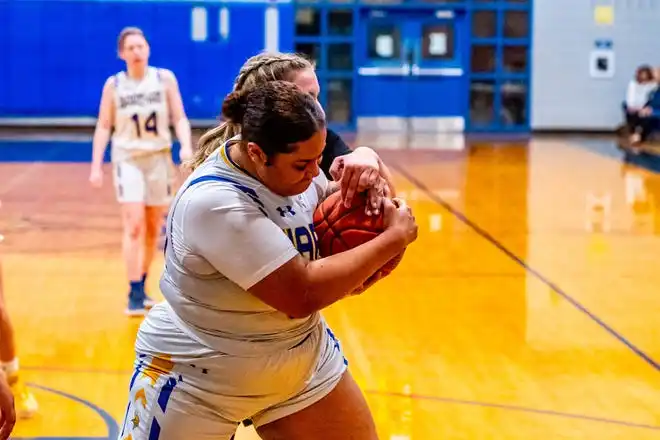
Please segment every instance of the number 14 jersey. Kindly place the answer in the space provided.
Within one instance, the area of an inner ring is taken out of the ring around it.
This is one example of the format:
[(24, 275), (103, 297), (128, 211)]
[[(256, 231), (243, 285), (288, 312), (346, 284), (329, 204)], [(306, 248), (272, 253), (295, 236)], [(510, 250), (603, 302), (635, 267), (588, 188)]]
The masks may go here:
[(112, 158), (113, 162), (125, 160), (133, 157), (146, 155), (170, 149), (172, 140), (170, 129), (170, 118), (166, 92), (166, 87), (161, 69), (148, 67), (144, 77), (140, 80), (131, 79), (124, 71), (113, 76), (115, 90), (114, 97), (115, 102), (114, 131), (112, 138)]

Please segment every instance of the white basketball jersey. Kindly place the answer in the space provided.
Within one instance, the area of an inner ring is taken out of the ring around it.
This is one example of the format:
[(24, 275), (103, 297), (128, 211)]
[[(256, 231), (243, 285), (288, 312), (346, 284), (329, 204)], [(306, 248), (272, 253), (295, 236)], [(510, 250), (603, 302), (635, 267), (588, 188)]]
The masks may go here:
[[(302, 319), (293, 319), (274, 309), (246, 291), (251, 286), (298, 254), (311, 261), (318, 257), (317, 239), (313, 224), (313, 213), (329, 183), (321, 172), (305, 192), (299, 195), (287, 197), (277, 195), (243, 171), (229, 157), (226, 144), (191, 175), (175, 197), (168, 219), (168, 243), (165, 254), (165, 269), (160, 285), (164, 296), (187, 332), (204, 345), (229, 354), (267, 353), (286, 349), (296, 345), (313, 331), (320, 318), (319, 312)], [(170, 349), (161, 345), (161, 341), (148, 341), (143, 338), (142, 344), (151, 344), (154, 350)], [(243, 218), (241, 226), (232, 226), (228, 223), (230, 216), (238, 221)], [(217, 226), (204, 223), (206, 218), (218, 218)], [(211, 183), (195, 183), (207, 179)]]
[(150, 66), (141, 80), (132, 79), (124, 71), (114, 75), (115, 95), (115, 109), (114, 132), (112, 138), (112, 158), (114, 162), (133, 157), (170, 149), (172, 141), (169, 125), (170, 119), (165, 86), (160, 70)]

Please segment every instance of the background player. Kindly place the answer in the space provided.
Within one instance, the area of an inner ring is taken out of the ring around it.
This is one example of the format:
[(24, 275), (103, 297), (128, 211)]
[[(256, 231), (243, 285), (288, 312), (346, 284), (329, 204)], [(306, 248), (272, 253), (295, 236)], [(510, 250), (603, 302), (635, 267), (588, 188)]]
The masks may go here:
[(145, 282), (161, 231), (163, 215), (171, 199), (174, 169), (171, 158), (171, 143), (170, 122), (174, 127), (181, 146), (180, 158), (186, 161), (192, 154), (190, 125), (185, 113), (176, 78), (171, 71), (148, 66), (150, 48), (141, 29), (130, 27), (123, 30), (119, 35), (118, 48), (120, 58), (126, 62), (126, 70), (108, 78), (103, 89), (98, 120), (93, 141), (93, 155), (90, 176), (91, 184), (99, 188), (103, 182), (102, 164), (105, 150), (113, 127), (112, 144), (112, 157), (115, 183), (118, 200), (121, 204), (123, 229), (123, 251), (129, 283), (128, 315), (143, 315), (154, 302), (145, 294)]
[(377, 438), (372, 417), (363, 395), (349, 373), (338, 342), (318, 311), (354, 293), (364, 282), (416, 238), (417, 227), (409, 209), (403, 204), (398, 208), (387, 198), (384, 203), (386, 231), (367, 243), (346, 252), (318, 260), (311, 222), (316, 205), (338, 184), (328, 182), (317, 165), (325, 147), (325, 115), (315, 99), (290, 82), (272, 81), (253, 89), (232, 93), (223, 103), (223, 116), (241, 127), (241, 135), (226, 143), (193, 172), (175, 197), (168, 217), (165, 273), (160, 286), (167, 301), (154, 306), (141, 326), (136, 341), (137, 363), (130, 387), (130, 401), (120, 438), (169, 440), (183, 438), (229, 440), (240, 421), (251, 418), (263, 439), (370, 440)]
[[(375, 151), (367, 147), (361, 147), (351, 150), (337, 133), (328, 129), (326, 142), (320, 166), (327, 177), (339, 180), (342, 176), (342, 195), (348, 207), (355, 193), (363, 191), (377, 182), (380, 174), (388, 184), (386, 196), (394, 196), (395, 192), (391, 173)], [(234, 82), (234, 91), (257, 86), (273, 80), (291, 81), (318, 101), (320, 88), (313, 64), (297, 54), (265, 52), (252, 57), (245, 62)], [(241, 130), (239, 126), (226, 121), (203, 135), (199, 141), (199, 148), (190, 164), (193, 169), (198, 166), (221, 145)], [(378, 206), (374, 206), (374, 210), (378, 211)]]
[[(0, 439), (4, 435), (9, 423), (13, 426), (15, 418), (13, 411), (13, 401), (10, 409), (6, 389), (8, 384), (11, 393), (14, 397), (19, 417), (24, 418), (30, 417), (36, 413), (38, 409), (37, 401), (24, 384), (19, 375), (19, 363), (15, 346), (14, 332), (4, 295), (2, 256), (0, 251), (0, 370), (0, 409), (2, 417), (0, 421)], [(4, 236), (0, 235), (0, 245)]]

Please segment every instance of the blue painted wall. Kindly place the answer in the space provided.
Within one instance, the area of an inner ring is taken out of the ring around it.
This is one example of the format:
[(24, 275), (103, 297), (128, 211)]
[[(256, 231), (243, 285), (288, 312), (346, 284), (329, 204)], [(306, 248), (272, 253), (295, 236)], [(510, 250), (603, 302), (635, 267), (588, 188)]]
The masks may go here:
[[(46, 0), (24, 1), (0, 1), (0, 45), (6, 61), (0, 69), (0, 117), (22, 116), (47, 117), (96, 116), (102, 87), (107, 77), (122, 69), (124, 65), (116, 56), (116, 37), (124, 26), (137, 26), (143, 29), (151, 44), (152, 56), (150, 64), (171, 69), (177, 75), (188, 116), (194, 119), (212, 119), (217, 117), (223, 97), (230, 90), (234, 77), (246, 58), (263, 50), (265, 42), (265, 11), (268, 6), (279, 8), (279, 49), (285, 51), (293, 50), (293, 6), (287, 3), (231, 2), (196, 2), (182, 1), (154, 2)], [(208, 41), (192, 41), (191, 9), (196, 6), (204, 6), (207, 10)], [(219, 36), (219, 16), (221, 6), (229, 9), (229, 37), (223, 41)]]
[[(138, 26), (144, 30), (152, 46), (152, 65), (172, 69), (178, 77), (186, 110), (191, 119), (215, 119), (237, 72), (245, 59), (265, 48), (265, 10), (274, 7), (280, 13), (276, 32), (281, 52), (308, 48), (316, 58), (321, 87), (321, 102), (325, 106), (330, 122), (351, 126), (359, 116), (443, 117), (464, 116), (469, 130), (527, 129), (529, 120), (529, 56), (520, 70), (511, 71), (503, 60), (511, 45), (518, 45), (527, 51), (530, 43), (528, 35), (506, 36), (512, 25), (507, 18), (516, 11), (530, 13), (533, 0), (459, 0), (432, 2), (417, 0), (391, 0), (379, 4), (331, 2), (324, 0), (294, 4), (285, 0), (169, 0), (0, 0), (0, 46), (7, 62), (0, 66), (0, 117), (95, 117), (104, 80), (124, 67), (116, 53), (116, 37), (124, 26)], [(463, 68), (461, 75), (439, 77), (383, 78), (370, 77), (368, 88), (357, 68), (364, 66), (365, 24), (370, 20), (369, 11), (380, 11), (397, 17), (418, 14), (431, 20), (439, 10), (456, 12), (456, 65), (430, 65), (425, 67)], [(193, 41), (191, 12), (194, 7), (207, 8), (207, 41)], [(220, 36), (220, 8), (229, 10), (229, 36), (225, 39)], [(388, 85), (380, 87), (377, 82), (398, 81), (403, 91), (399, 93)], [(522, 109), (505, 108), (512, 102), (523, 102)], [(303, 16), (320, 18), (306, 24), (299, 23)], [(512, 124), (510, 114), (525, 114)], [(490, 53), (491, 48), (494, 60), (482, 59)], [(491, 15), (491, 23), (478, 17)], [(491, 64), (491, 70), (483, 70), (483, 64)], [(338, 18), (341, 11), (348, 20)], [(296, 26), (302, 30), (295, 36)]]

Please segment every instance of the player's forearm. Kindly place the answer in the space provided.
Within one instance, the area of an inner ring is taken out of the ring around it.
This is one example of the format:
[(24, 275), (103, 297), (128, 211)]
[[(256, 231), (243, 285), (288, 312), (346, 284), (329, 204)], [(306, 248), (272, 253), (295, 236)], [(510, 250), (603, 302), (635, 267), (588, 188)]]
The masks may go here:
[(307, 267), (307, 286), (301, 299), (303, 304), (304, 316), (323, 309), (349, 295), (362, 285), (365, 281), (396, 256), (401, 253), (405, 246), (404, 237), (391, 230), (387, 230), (368, 242), (345, 252), (310, 262)]
[(99, 167), (102, 165), (104, 156), (108, 143), (110, 139), (110, 129), (100, 125), (97, 125), (94, 133), (93, 140), (92, 165), (94, 167)]
[(188, 151), (192, 151), (191, 134), (191, 127), (189, 121), (186, 117), (181, 117), (177, 122), (175, 126), (175, 130), (178, 141), (179, 140), (182, 150)]

